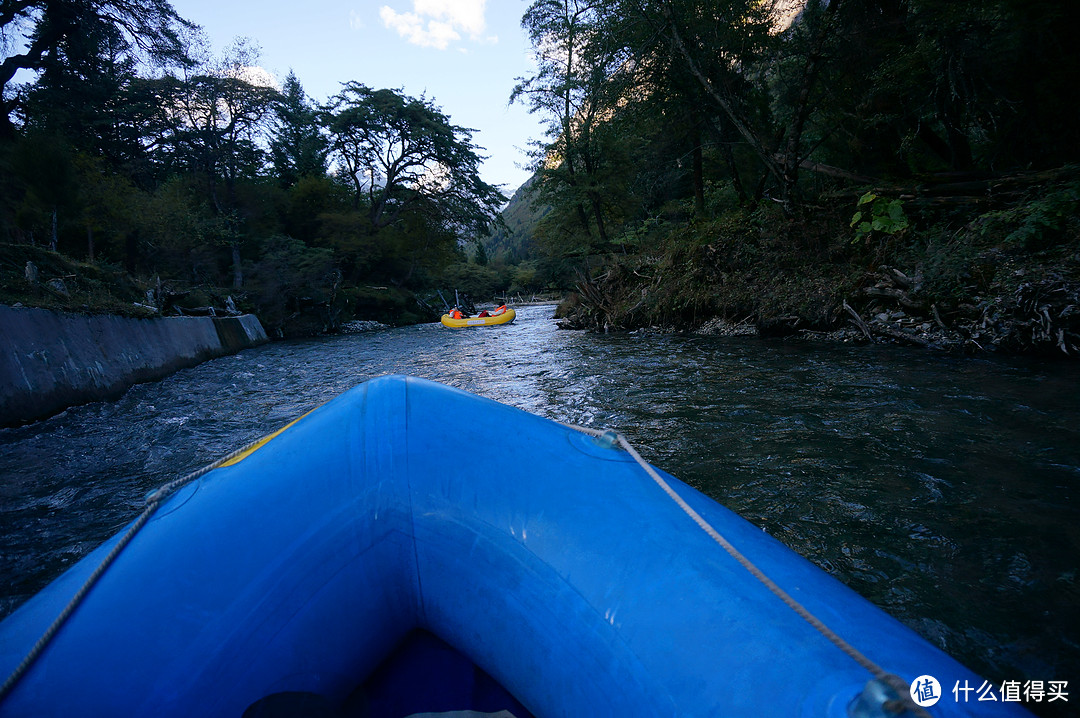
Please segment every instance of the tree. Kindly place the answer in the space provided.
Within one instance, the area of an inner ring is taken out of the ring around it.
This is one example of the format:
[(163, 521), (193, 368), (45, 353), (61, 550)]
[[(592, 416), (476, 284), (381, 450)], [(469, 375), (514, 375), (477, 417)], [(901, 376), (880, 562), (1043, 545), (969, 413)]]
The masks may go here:
[(121, 34), (114, 26), (98, 23), (85, 28), (63, 44), (63, 52), (54, 53), (43, 59), (40, 77), (25, 93), (23, 132), (36, 131), (63, 136), (77, 148), (97, 156), (112, 157), (120, 155), (115, 129), (116, 117), (124, 112), (121, 101), (122, 89), (134, 75), (136, 63), (127, 53)]
[(264, 152), (261, 145), (266, 120), (279, 95), (275, 89), (246, 80), (246, 69), (255, 65), (258, 54), (241, 41), (207, 72), (184, 77), (166, 76), (159, 81), (160, 109), (159, 124), (166, 129), (167, 160), (175, 169), (186, 169), (199, 175), (205, 183), (207, 199), (219, 220), (219, 240), (230, 248), (233, 268), (233, 284), (237, 289), (244, 283), (240, 252), (245, 236), (242, 218), (238, 211), (237, 182), (243, 179), (254, 179), (264, 166)]
[(351, 198), (349, 188), (335, 178), (325, 175), (308, 175), (298, 179), (296, 183), (286, 190), (283, 201), (279, 206), (284, 233), (308, 244), (314, 244), (325, 238), (322, 233), (324, 215), (348, 211), (351, 205)]
[(533, 77), (519, 78), (509, 101), (526, 101), (531, 112), (547, 116), (549, 144), (541, 145), (535, 158), (542, 180), (541, 195), (550, 204), (571, 207), (586, 239), (591, 233), (590, 212), (601, 242), (606, 244), (608, 240), (600, 196), (589, 175), (601, 159), (591, 142), (604, 108), (601, 102), (601, 85), (606, 79), (606, 67), (588, 54), (590, 46), (597, 38), (595, 21), (599, 3), (594, 0), (535, 0), (522, 18), (522, 26), (528, 32), (537, 62), (537, 72)]
[(450, 124), (449, 118), (428, 100), (412, 98), (390, 89), (373, 90), (359, 83), (351, 82), (326, 107), (321, 117), (329, 133), (331, 150), (354, 188), (354, 208), (365, 202), (370, 233), (375, 233), (414, 212), (428, 213), (435, 222), (449, 224), (459, 233), (483, 233), (506, 199), (499, 189), (480, 180), (478, 148), (472, 142), (472, 130)]
[(8, 189), (13, 190), (11, 197), (5, 198), (14, 217), (17, 235), (26, 235), (31, 242), (46, 241), (51, 250), (57, 250), (62, 225), (73, 219), (77, 211), (79, 187), (76, 166), (76, 153), (64, 138), (49, 134), (30, 133), (11, 144), (10, 166), (17, 181)]
[(276, 123), (271, 135), (270, 146), (271, 158), (279, 181), (285, 188), (292, 187), (300, 178), (325, 174), (327, 166), (328, 143), (317, 122), (318, 113), (310, 104), (299, 81), (291, 70), (286, 79), (281, 96), (274, 108)]
[(861, 163), (869, 170), (900, 177), (936, 171), (964, 172), (1052, 166), (1074, 160), (1080, 153), (1080, 131), (1070, 102), (1080, 76), (1080, 55), (1070, 51), (1071, 29), (1080, 19), (1080, 5), (1053, 1), (981, 0), (959, 3), (943, 0), (893, 1), (873, 4), (845, 3), (836, 15), (840, 31), (827, 51), (834, 58), (822, 80), (827, 86), (829, 99), (820, 123), (829, 127), (824, 148), (837, 162)]
[(250, 284), (251, 300), (256, 306), (261, 320), (268, 328), (279, 328), (290, 319), (297, 319), (305, 309), (319, 315), (317, 325), (311, 328), (315, 331), (325, 331), (334, 327), (337, 321), (335, 302), (341, 283), (341, 274), (335, 269), (331, 250), (309, 247), (299, 240), (282, 236), (272, 236), (263, 241), (259, 258), (252, 267)]
[(697, 0), (629, 0), (606, 7), (609, 15), (613, 14), (631, 27), (638, 26), (637, 36), (643, 44), (635, 48), (645, 58), (667, 58), (696, 82), (700, 89), (702, 115), (717, 128), (717, 135), (725, 134), (720, 124), (730, 127), (751, 150), (768, 173), (780, 185), (785, 206), (789, 206), (795, 179), (776, 156), (782, 135), (773, 128), (767, 115), (765, 88), (751, 73), (769, 56), (776, 39), (775, 0), (724, 0), (714, 3), (704, 3)]
[(103, 250), (109, 250), (109, 239), (124, 235), (131, 230), (133, 224), (132, 217), (140, 210), (140, 197), (125, 176), (119, 173), (107, 171), (100, 159), (83, 154), (76, 159), (76, 168), (78, 172), (79, 191), (82, 208), (81, 217), (86, 233), (86, 253), (88, 261), (93, 263)]
[(43, 71), (45, 78), (63, 68), (76, 72), (100, 54), (102, 41), (107, 40), (113, 44), (111, 53), (143, 58), (164, 64), (183, 64), (187, 61), (180, 33), (193, 27), (190, 22), (180, 18), (167, 0), (97, 0), (91, 3), (80, 0), (5, 0), (0, 6), (0, 31), (5, 43), (5, 56), (0, 65), (0, 137), (13, 137), (15, 130), (13, 115), (22, 105), (24, 96), (13, 86), (19, 70)]
[(487, 266), (489, 261), (487, 251), (483, 243), (478, 238), (475, 242), (475, 246), (474, 263), (477, 265), (482, 267)]

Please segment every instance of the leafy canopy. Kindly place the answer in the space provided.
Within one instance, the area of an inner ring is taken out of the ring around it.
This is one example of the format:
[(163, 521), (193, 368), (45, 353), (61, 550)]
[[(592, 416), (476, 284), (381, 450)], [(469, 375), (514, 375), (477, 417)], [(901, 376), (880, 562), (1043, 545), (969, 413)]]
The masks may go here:
[(374, 90), (358, 82), (349, 82), (324, 110), (321, 116), (329, 134), (332, 155), (354, 186), (354, 207), (366, 200), (372, 232), (394, 223), (410, 212), (434, 212), (432, 218), (463, 231), (484, 231), (506, 199), (499, 189), (482, 181), (479, 176), (480, 157), (472, 140), (472, 130), (454, 125), (433, 103), (423, 98), (413, 98), (391, 89)]

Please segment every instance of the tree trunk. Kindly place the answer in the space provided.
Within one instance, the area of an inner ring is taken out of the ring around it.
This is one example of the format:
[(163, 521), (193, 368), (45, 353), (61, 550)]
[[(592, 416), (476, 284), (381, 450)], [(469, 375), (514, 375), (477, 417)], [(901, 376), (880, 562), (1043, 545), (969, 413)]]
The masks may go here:
[(608, 237), (599, 200), (595, 197), (591, 197), (591, 203), (593, 208), (595, 220), (597, 225), (597, 229), (600, 241), (603, 245), (607, 245), (608, 241)]
[(87, 242), (88, 262), (92, 264), (94, 263), (94, 240), (93, 229), (91, 225), (87, 225)]
[(793, 213), (798, 179), (798, 170), (801, 165), (800, 146), (805, 125), (811, 111), (810, 103), (811, 93), (819, 74), (824, 45), (832, 29), (832, 23), (843, 0), (834, 0), (827, 4), (819, 21), (814, 29), (803, 67), (802, 79), (793, 115), (786, 132), (787, 140), (785, 156), (782, 164), (783, 171), (781, 195), (785, 213), (789, 215)]
[(233, 286), (236, 290), (242, 288), (243, 282), (243, 276), (239, 246), (239, 243), (234, 241), (231, 245), (231, 249), (233, 268)]
[(692, 140), (693, 144), (692, 155), (692, 175), (695, 204), (695, 214), (700, 217), (705, 217), (706, 212), (704, 192), (703, 163), (703, 155), (700, 128), (695, 121), (692, 131)]
[(578, 203), (576, 208), (578, 219), (586, 236), (591, 237), (592, 233), (584, 204)]
[(740, 172), (732, 150), (732, 140), (725, 125), (721, 124), (719, 118), (706, 117), (707, 127), (712, 130), (730, 174), (733, 187), (736, 192), (740, 205), (745, 204), (749, 199), (742, 181)]
[(783, 183), (783, 170), (774, 160), (773, 153), (768, 151), (761, 139), (754, 133), (745, 120), (736, 110), (734, 106), (718, 87), (705, 75), (692, 55), (679, 30), (671, 8), (664, 3), (661, 8), (674, 47), (682, 57), (692, 75), (698, 82), (707, 96), (717, 105), (735, 129), (755, 152), (770, 174)]

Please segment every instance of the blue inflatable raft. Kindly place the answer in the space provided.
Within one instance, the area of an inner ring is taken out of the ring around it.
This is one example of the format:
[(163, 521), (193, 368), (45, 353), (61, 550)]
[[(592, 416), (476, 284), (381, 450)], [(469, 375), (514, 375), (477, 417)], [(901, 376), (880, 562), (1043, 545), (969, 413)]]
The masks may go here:
[[(316, 410), (247, 455), (177, 490), (132, 539), (0, 705), (2, 716), (403, 716), (423, 712), (472, 711), (526, 716), (887, 716), (865, 670), (787, 606), (704, 533), (625, 450), (542, 418), (425, 380), (386, 376), (366, 383)], [(928, 713), (936, 716), (1025, 714), (1015, 703), (957, 703), (949, 691), (956, 681), (979, 687), (981, 679), (822, 571), (707, 497), (661, 472), (677, 495), (783, 589), (847, 641), (906, 683), (926, 674), (938, 679), (943, 697)], [(101, 546), (0, 624), (0, 675), (11, 673), (120, 537)], [(452, 426), (489, 428), (498, 437), (484, 446), (459, 444)]]

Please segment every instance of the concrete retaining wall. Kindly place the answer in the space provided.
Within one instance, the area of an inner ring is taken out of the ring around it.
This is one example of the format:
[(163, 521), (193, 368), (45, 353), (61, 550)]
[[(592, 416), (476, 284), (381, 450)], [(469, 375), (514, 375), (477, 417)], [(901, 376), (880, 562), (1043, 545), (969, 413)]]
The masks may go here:
[(82, 316), (32, 308), (16, 308), (0, 305), (0, 426), (11, 426), (43, 418), (76, 404), (114, 398), (136, 383), (158, 379), (180, 369), (268, 341), (258, 318), (250, 314), (239, 317), (176, 317), (140, 319), (111, 316)]

